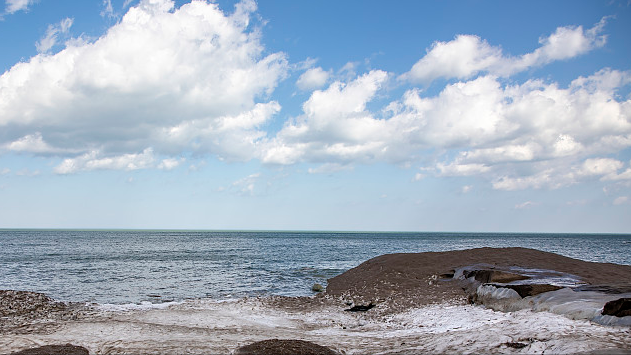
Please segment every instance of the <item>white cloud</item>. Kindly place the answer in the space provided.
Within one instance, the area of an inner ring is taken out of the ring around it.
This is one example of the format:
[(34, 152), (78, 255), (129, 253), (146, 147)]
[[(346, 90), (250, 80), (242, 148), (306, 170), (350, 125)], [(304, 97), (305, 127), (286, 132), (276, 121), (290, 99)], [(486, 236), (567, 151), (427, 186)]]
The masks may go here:
[(166, 158), (168, 159), (164, 159), (158, 164), (157, 168), (163, 170), (172, 170), (176, 168), (180, 165), (186, 160), (182, 158), (180, 159), (170, 158)]
[(37, 51), (40, 53), (44, 53), (48, 52), (56, 45), (58, 40), (59, 34), (68, 34), (69, 30), (73, 23), (73, 19), (69, 18), (65, 18), (57, 24), (48, 26), (46, 33), (36, 44)]
[(469, 192), (473, 189), (473, 185), (466, 185), (462, 187), (461, 190), (462, 193), (465, 194)]
[(27, 11), (29, 6), (35, 2), (35, 0), (6, 0), (6, 12), (10, 14), (14, 13), (18, 11)]
[(446, 42), (437, 41), (427, 50), (427, 54), (414, 64), (410, 71), (401, 76), (401, 79), (427, 84), (438, 78), (446, 78), (467, 79), (484, 72), (499, 76), (508, 76), (535, 66), (541, 66), (554, 61), (572, 58), (583, 54), (595, 48), (602, 47), (606, 41), (606, 36), (601, 34), (607, 18), (605, 17), (592, 28), (585, 30), (580, 26), (574, 26), (560, 27), (552, 34), (539, 40), (541, 46), (534, 51), (518, 57), (505, 56), (500, 47), (490, 45), (485, 40), (473, 35), (458, 35), (452, 41)]
[(527, 201), (522, 203), (514, 206), (515, 209), (527, 209), (533, 207), (537, 205), (537, 203), (531, 201)]
[(342, 171), (346, 171), (353, 170), (353, 167), (348, 165), (344, 165), (335, 163), (326, 163), (314, 168), (309, 168), (308, 171), (309, 174), (329, 174), (338, 172)]
[(305, 91), (309, 91), (321, 88), (326, 84), (330, 76), (329, 72), (325, 71), (320, 67), (319, 67), (309, 69), (302, 74), (297, 81), (296, 84), (299, 89)]
[(387, 72), (379, 71), (372, 71), (348, 83), (335, 82), (326, 89), (313, 92), (311, 96), (303, 105), (304, 114), (287, 123), (274, 139), (268, 145), (262, 155), (263, 163), (290, 164), (301, 160), (320, 161), (336, 160), (347, 161), (363, 160), (364, 156), (373, 154), (379, 150), (381, 143), (379, 139), (383, 132), (384, 126), (383, 121), (373, 118), (371, 113), (366, 110), (366, 105), (375, 95), (388, 78)]
[[(257, 31), (249, 29), (249, 16), (257, 8), (253, 1), (238, 3), (233, 14), (226, 15), (214, 4), (203, 1), (192, 2), (175, 9), (172, 0), (143, 0), (95, 42), (68, 41), (64, 49), (53, 55), (43, 53), (14, 66), (0, 77), (0, 149), (29, 136), (38, 137), (50, 150), (77, 152), (69, 161), (80, 161), (96, 151), (101, 159), (133, 155), (151, 148), (156, 154), (176, 157), (188, 152), (217, 155), (221, 159), (250, 160), (257, 153), (252, 144), (264, 136), (261, 126), (281, 109), (279, 103), (266, 99), (286, 73), (288, 66), (284, 53), (265, 53)], [(59, 25), (60, 30), (70, 27), (67, 23)], [(114, 168), (117, 164), (105, 164)]]
[(103, 157), (99, 151), (93, 151), (85, 154), (78, 157), (65, 159), (61, 164), (54, 168), (54, 172), (58, 174), (68, 174), (75, 173), (79, 171), (102, 170), (132, 170), (145, 169), (154, 166), (155, 158), (152, 149), (148, 148), (142, 152), (134, 154), (125, 154), (117, 156)]
[(111, 0), (103, 0), (103, 9), (101, 13), (101, 16), (104, 17), (115, 17), (115, 15), (114, 10), (112, 5)]
[(613, 204), (616, 205), (620, 205), (627, 204), (629, 201), (629, 197), (627, 196), (621, 196), (614, 199)]
[(388, 78), (387, 72), (372, 71), (346, 83), (335, 82), (326, 89), (315, 91), (303, 105), (304, 114), (288, 122), (278, 134), (261, 145), (261, 159), (266, 163), (287, 164), (303, 161), (321, 163), (349, 164), (382, 161), (407, 165), (431, 154), (437, 162), (427, 170), (439, 176), (484, 176), (498, 189), (557, 188), (595, 177), (604, 180), (622, 179), (622, 175), (616, 173), (621, 163), (603, 157), (631, 146), (631, 100), (618, 97), (617, 90), (631, 83), (631, 73), (605, 69), (587, 77), (577, 78), (566, 88), (539, 80), (530, 80), (522, 84), (505, 85), (495, 76), (483, 76), (467, 81), (449, 84), (436, 96), (425, 97), (420, 90), (409, 89), (400, 101), (389, 103), (385, 108), (386, 117), (379, 118), (365, 107), (375, 98)]
[(0, 170), (0, 175), (6, 175), (10, 173), (12, 171), (8, 168), (2, 168), (4, 169)]
[(244, 195), (254, 195), (255, 186), (261, 175), (260, 173), (255, 173), (246, 177), (233, 182), (231, 186), (232, 189), (236, 190), (239, 194)]

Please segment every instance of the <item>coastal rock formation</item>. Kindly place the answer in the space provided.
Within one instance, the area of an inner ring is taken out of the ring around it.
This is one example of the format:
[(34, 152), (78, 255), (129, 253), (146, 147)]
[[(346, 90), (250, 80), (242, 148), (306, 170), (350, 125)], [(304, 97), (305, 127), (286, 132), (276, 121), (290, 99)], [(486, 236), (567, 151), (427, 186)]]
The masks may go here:
[(603, 308), (602, 315), (609, 315), (619, 317), (631, 316), (631, 298), (620, 298), (620, 299), (612, 301), (606, 303)]
[(286, 340), (272, 339), (257, 342), (241, 347), (237, 350), (235, 354), (240, 355), (340, 355), (331, 349), (308, 341), (300, 340)]
[[(552, 253), (526, 248), (478, 248), (478, 249), (437, 252), (389, 254), (375, 257), (340, 275), (328, 280), (326, 294), (354, 304), (366, 304), (370, 302), (384, 304), (381, 308), (393, 311), (443, 302), (466, 304), (469, 295), (463, 289), (469, 292), (475, 292), (475, 287), (470, 289), (470, 281), (447, 277), (454, 275), (455, 271), (473, 265), (485, 265), (484, 268), (467, 268), (468, 275), (480, 284), (489, 282), (496, 283), (509, 283), (515, 281), (526, 280), (520, 283), (528, 284), (528, 277), (506, 270), (512, 268), (552, 270), (556, 272), (575, 276), (586, 285), (605, 285), (610, 288), (627, 289), (631, 283), (631, 266), (582, 261)], [(529, 284), (522, 286), (510, 286), (523, 297), (532, 296), (554, 290), (559, 286)]]
[(66, 344), (64, 345), (48, 345), (40, 347), (27, 349), (17, 352), (12, 353), (11, 355), (89, 355), (89, 351), (83, 347), (70, 344)]

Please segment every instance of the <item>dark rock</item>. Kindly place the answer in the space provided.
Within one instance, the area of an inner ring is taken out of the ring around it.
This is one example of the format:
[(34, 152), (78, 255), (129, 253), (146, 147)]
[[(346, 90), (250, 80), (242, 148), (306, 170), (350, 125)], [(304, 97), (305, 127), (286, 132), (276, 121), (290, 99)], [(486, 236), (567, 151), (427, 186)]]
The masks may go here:
[(239, 348), (235, 353), (237, 355), (339, 355), (338, 353), (329, 348), (310, 342), (302, 340), (286, 340), (272, 339), (253, 343)]
[(323, 286), (321, 284), (317, 283), (315, 283), (312, 287), (312, 291), (315, 292), (323, 292), (325, 290)]
[(546, 284), (537, 284), (515, 285), (500, 285), (492, 284), (492, 286), (499, 288), (509, 288), (514, 290), (518, 293), (520, 297), (524, 298), (530, 296), (534, 296), (542, 293), (559, 290), (563, 287)]
[(358, 312), (367, 311), (374, 307), (375, 305), (372, 303), (371, 303), (367, 305), (360, 305), (354, 306), (348, 309), (345, 309), (345, 311), (354, 312)]
[(631, 316), (631, 298), (620, 298), (620, 299), (612, 301), (606, 303), (603, 308), (602, 315), (609, 315), (619, 317)]
[(474, 277), (476, 281), (483, 283), (508, 283), (514, 281), (530, 279), (528, 276), (521, 275), (508, 272), (496, 270), (472, 270), (470, 271), (465, 271), (463, 275), (467, 278)]
[(0, 317), (14, 317), (18, 316), (29, 317), (35, 317), (47, 314), (56, 311), (62, 311), (66, 309), (66, 305), (60, 302), (57, 302), (44, 294), (40, 293), (26, 291), (0, 290)]
[(27, 349), (17, 352), (12, 353), (11, 355), (89, 355), (89, 351), (85, 348), (80, 346), (76, 346), (71, 344), (66, 344), (64, 345), (48, 345), (40, 347)]
[(518, 342), (509, 342), (501, 344), (504, 345), (510, 348), (519, 349), (523, 348), (529, 345), (524, 343)]

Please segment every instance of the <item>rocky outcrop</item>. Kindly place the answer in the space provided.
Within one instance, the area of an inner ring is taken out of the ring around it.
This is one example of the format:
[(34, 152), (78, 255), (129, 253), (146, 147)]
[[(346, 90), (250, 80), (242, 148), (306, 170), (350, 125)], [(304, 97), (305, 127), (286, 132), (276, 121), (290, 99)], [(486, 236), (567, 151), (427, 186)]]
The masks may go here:
[(89, 355), (89, 351), (83, 347), (70, 344), (66, 344), (64, 345), (48, 345), (40, 347), (27, 349), (17, 352), (12, 353), (11, 355)]
[(58, 311), (62, 311), (66, 309), (66, 305), (60, 302), (56, 302), (51, 298), (41, 293), (25, 291), (0, 290), (0, 317), (36, 317)]
[(606, 303), (603, 308), (602, 315), (609, 315), (619, 317), (631, 316), (631, 298), (620, 298), (620, 299), (612, 301)]
[(300, 340), (286, 340), (272, 339), (257, 342), (241, 347), (234, 353), (238, 355), (338, 355), (340, 354), (327, 347), (316, 344), (308, 341)]

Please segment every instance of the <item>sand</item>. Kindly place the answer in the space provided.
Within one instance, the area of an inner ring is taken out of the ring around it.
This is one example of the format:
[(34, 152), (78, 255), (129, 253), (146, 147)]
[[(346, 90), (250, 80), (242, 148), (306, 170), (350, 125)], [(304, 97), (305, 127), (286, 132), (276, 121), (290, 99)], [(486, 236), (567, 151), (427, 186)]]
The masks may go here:
[[(479, 264), (501, 267), (515, 266), (556, 270), (574, 275), (588, 285), (598, 285), (610, 289), (625, 289), (631, 281), (631, 266), (591, 263), (533, 250), (520, 248), (482, 249), (434, 253), (384, 255), (370, 260), (330, 280), (326, 292), (313, 297), (290, 298), (286, 297), (251, 298), (228, 301), (201, 299), (157, 305), (88, 305), (78, 310), (73, 304), (62, 308), (52, 300), (36, 296), (29, 298), (31, 304), (21, 306), (24, 312), (6, 309), (8, 297), (1, 300), (0, 353), (10, 353), (46, 345), (71, 344), (84, 347), (92, 354), (155, 354), (164, 353), (219, 354), (235, 353), (240, 347), (270, 339), (295, 339), (314, 343), (344, 354), (475, 353), (529, 353), (533, 354), (578, 353), (631, 353), (631, 326), (606, 326), (582, 319), (575, 319), (559, 314), (524, 309), (508, 312), (500, 312), (478, 305), (470, 305), (461, 281), (448, 278), (460, 267)], [(365, 312), (349, 312), (344, 310), (364, 302), (375, 302), (376, 306)], [(39, 306), (33, 307), (33, 302), (40, 302)], [(535, 297), (553, 294), (549, 292)]]

